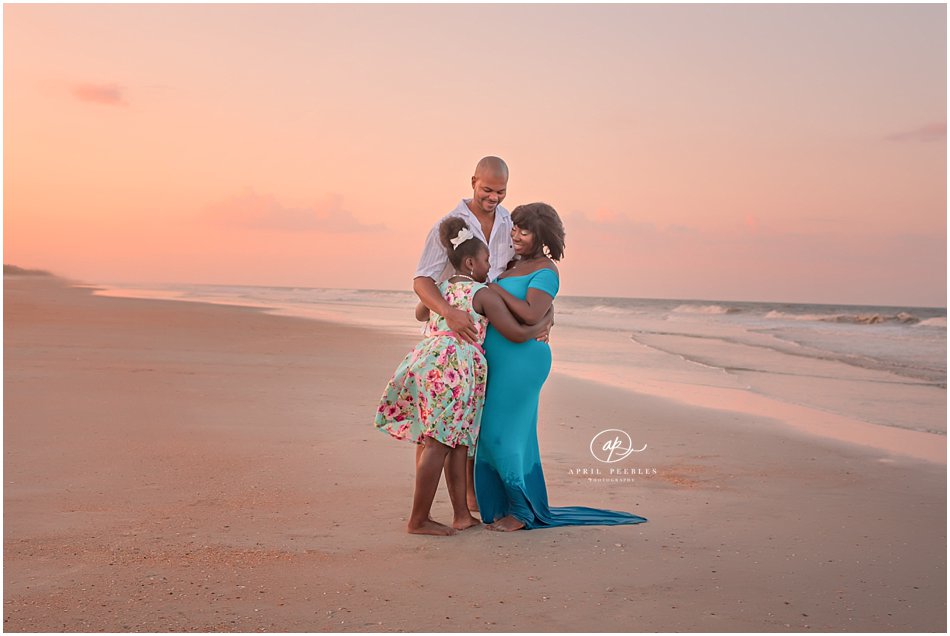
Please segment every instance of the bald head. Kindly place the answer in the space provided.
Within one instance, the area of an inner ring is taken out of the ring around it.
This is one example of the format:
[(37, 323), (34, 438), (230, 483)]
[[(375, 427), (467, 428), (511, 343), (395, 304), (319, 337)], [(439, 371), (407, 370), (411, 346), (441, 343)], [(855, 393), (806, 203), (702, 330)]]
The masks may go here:
[(469, 205), (470, 210), (480, 218), (493, 218), (495, 209), (505, 198), (507, 189), (508, 173), (508, 167), (502, 159), (492, 156), (481, 158), (476, 167), (475, 174), (472, 178), (473, 197)]
[(506, 182), (509, 175), (507, 164), (501, 158), (493, 156), (486, 156), (479, 161), (476, 167), (474, 177), (477, 179), (483, 177), (491, 178), (492, 177), (502, 177)]

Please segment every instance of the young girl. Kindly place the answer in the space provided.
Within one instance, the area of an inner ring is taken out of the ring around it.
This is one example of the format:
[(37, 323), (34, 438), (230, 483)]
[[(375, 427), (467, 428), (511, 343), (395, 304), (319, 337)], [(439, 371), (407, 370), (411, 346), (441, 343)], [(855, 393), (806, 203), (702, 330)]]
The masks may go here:
[[(478, 346), (457, 339), (440, 315), (432, 313), (427, 323), (424, 338), (397, 368), (384, 393), (375, 418), (375, 428), (398, 438), (424, 446), (417, 457), (415, 487), (411, 512), (407, 527), (409, 533), (448, 535), (480, 523), (471, 515), (466, 502), (466, 459), (474, 453), (485, 395), (487, 368), (481, 346), (489, 320), (506, 338), (519, 343), (536, 337), (544, 327), (522, 325), (512, 316), (499, 295), (484, 284), (489, 271), (489, 252), (487, 246), (471, 232), (463, 219), (452, 216), (440, 225), (440, 238), (456, 273), (438, 287), (449, 304), (470, 313), (476, 326)], [(454, 515), (452, 527), (434, 521), (428, 515), (444, 469)]]

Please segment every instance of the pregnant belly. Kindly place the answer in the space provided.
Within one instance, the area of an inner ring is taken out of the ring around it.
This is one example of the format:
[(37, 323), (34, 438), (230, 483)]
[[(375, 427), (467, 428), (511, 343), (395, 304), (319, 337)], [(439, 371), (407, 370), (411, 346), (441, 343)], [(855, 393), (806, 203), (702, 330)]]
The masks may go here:
[(515, 343), (508, 340), (489, 325), (484, 343), (484, 348), (488, 367), (489, 383), (514, 384), (522, 390), (539, 390), (550, 372), (552, 359), (550, 347), (547, 343), (531, 340), (521, 343)]

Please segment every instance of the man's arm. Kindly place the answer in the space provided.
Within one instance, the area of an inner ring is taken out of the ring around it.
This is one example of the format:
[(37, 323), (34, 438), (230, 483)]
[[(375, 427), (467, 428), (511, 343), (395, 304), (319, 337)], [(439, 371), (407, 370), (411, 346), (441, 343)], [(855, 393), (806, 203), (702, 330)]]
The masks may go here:
[(443, 298), (435, 283), (435, 279), (442, 275), (448, 264), (448, 257), (439, 238), (439, 229), (443, 218), (433, 226), (427, 236), (413, 282), (414, 291), (424, 305), (430, 310), (444, 317), (450, 329), (456, 333), (463, 340), (474, 344), (477, 334), (474, 323), (468, 313), (453, 307)]

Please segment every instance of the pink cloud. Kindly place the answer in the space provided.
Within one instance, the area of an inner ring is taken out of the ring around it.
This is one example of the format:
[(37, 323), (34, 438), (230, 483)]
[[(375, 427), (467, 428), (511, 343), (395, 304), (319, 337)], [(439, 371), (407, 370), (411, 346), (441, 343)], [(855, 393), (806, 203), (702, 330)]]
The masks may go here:
[(928, 142), (946, 140), (946, 135), (947, 129), (946, 122), (939, 122), (925, 125), (915, 129), (893, 134), (887, 137), (888, 140), (895, 141), (917, 141)]
[(72, 95), (81, 101), (99, 104), (122, 106), (127, 105), (123, 93), (123, 88), (115, 84), (95, 84), (86, 83), (75, 85), (71, 88)]
[(385, 230), (385, 226), (364, 224), (342, 207), (342, 198), (337, 195), (329, 195), (322, 201), (312, 206), (297, 208), (287, 206), (272, 195), (264, 195), (249, 190), (209, 206), (206, 211), (206, 218), (214, 223), (250, 229), (258, 229), (292, 232), (319, 232), (335, 234), (346, 233), (370, 233)]
[(578, 212), (564, 217), (567, 240), (566, 258), (559, 266), (563, 283), (583, 285), (585, 295), (624, 296), (643, 298), (676, 298), (872, 304), (905, 304), (917, 306), (946, 306), (946, 238), (940, 233), (875, 233), (849, 224), (793, 233), (770, 228), (766, 219), (753, 214), (727, 226), (707, 229), (671, 225), (665, 227), (623, 218), (610, 223), (598, 223)]

